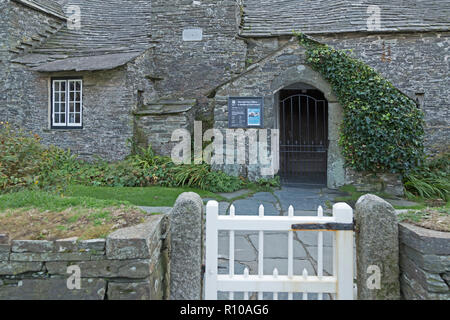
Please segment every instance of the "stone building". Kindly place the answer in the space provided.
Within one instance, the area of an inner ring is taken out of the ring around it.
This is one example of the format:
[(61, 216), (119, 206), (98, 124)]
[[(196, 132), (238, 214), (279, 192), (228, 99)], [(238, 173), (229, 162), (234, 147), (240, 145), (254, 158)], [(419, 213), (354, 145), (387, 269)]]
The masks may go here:
[[(192, 131), (194, 120), (203, 121), (203, 126), (221, 130), (231, 127), (231, 121), (242, 121), (242, 115), (229, 114), (233, 103), (256, 103), (244, 117), (252, 116), (257, 128), (280, 129), (280, 172), (288, 177), (299, 176), (334, 187), (362, 179), (346, 169), (337, 144), (342, 110), (328, 83), (317, 73), (305, 64), (305, 51), (293, 37), (293, 30), (300, 31), (317, 40), (340, 49), (353, 49), (353, 54), (378, 71), (423, 108), (426, 118), (426, 145), (428, 153), (433, 154), (449, 150), (449, 84), (450, 2), (439, 0), (376, 0), (372, 1), (288, 0), (19, 0), (0, 0), (1, 18), (0, 61), (1, 65), (0, 118), (22, 126), (40, 135), (44, 142), (67, 148), (88, 159), (98, 155), (108, 160), (122, 159), (132, 151), (133, 145), (151, 145), (160, 154), (170, 154), (173, 144), (171, 138), (173, 130), (183, 128)], [(260, 175), (260, 167), (251, 165), (247, 164), (221, 166), (226, 172), (245, 175), (256, 180)], [(74, 18), (79, 11), (81, 19), (78, 26)]]

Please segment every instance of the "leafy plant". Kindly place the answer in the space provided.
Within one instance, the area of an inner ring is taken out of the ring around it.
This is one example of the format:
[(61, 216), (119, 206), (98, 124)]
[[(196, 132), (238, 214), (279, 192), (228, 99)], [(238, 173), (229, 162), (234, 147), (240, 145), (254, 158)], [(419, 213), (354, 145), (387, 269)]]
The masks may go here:
[(212, 171), (210, 166), (206, 164), (202, 164), (200, 165), (181, 165), (173, 168), (175, 183), (176, 186), (181, 186), (194, 187), (215, 192), (232, 192), (240, 189), (244, 186), (240, 178), (229, 176), (222, 172), (218, 171)]
[(130, 159), (135, 162), (134, 163), (135, 165), (144, 169), (149, 169), (155, 166), (162, 165), (166, 165), (170, 163), (171, 159), (167, 157), (164, 157), (156, 155), (150, 144), (150, 146), (147, 149), (140, 147), (136, 155), (130, 157)]
[(55, 147), (45, 147), (40, 143), (41, 139), (38, 135), (27, 132), (21, 129), (15, 129), (10, 124), (1, 122), (0, 125), (0, 191), (15, 190), (28, 187), (50, 188), (67, 183), (66, 164), (71, 165), (75, 160), (71, 153)]
[[(111, 163), (100, 159), (90, 162), (80, 160), (68, 150), (63, 150), (54, 146), (46, 147), (40, 144), (40, 137), (20, 130), (14, 130), (8, 125), (4, 125), (0, 131), (0, 190), (5, 191), (24, 188), (52, 188), (64, 193), (68, 186), (75, 184), (87, 186), (122, 187), (144, 187), (151, 186), (174, 187), (190, 187), (213, 192), (232, 192), (245, 187), (248, 182), (242, 178), (230, 176), (221, 171), (213, 171), (208, 164), (192, 165), (175, 165), (170, 158), (156, 155), (150, 146), (146, 149), (141, 148), (138, 152), (124, 160)], [(267, 186), (277, 185), (276, 179), (261, 181), (257, 183)]]
[(450, 190), (450, 155), (448, 153), (426, 162), (421, 166), (406, 174), (404, 178), (404, 184), (407, 194), (410, 198), (417, 196), (428, 199), (436, 199), (440, 198), (448, 202)]
[(298, 34), (299, 43), (306, 48), (307, 62), (313, 69), (317, 71), (331, 84), (332, 88), (344, 110), (344, 117), (339, 141), (346, 164), (357, 171), (382, 172), (402, 173), (407, 172), (414, 168), (423, 157), (423, 113), (416, 105), (414, 101), (402, 93), (373, 69), (361, 61), (350, 56), (346, 51), (334, 49), (311, 39), (302, 34)]

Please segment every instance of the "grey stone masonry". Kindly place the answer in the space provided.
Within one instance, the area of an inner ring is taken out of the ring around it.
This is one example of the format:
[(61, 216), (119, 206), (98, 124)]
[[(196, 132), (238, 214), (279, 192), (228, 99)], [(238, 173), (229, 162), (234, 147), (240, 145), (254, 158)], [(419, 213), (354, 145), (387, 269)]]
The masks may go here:
[(402, 297), (409, 300), (450, 300), (450, 233), (431, 230), (405, 223), (399, 223), (400, 253), (401, 287)]
[[(115, 231), (105, 239), (80, 240), (76, 238), (62, 239), (53, 241), (41, 240), (14, 240), (10, 241), (8, 235), (0, 235), (0, 299), (65, 300), (77, 299), (90, 300), (114, 299), (127, 300), (144, 300), (167, 299), (169, 291), (169, 266), (168, 251), (171, 245), (166, 241), (169, 228), (169, 221), (167, 215), (154, 215), (147, 218), (143, 224)], [(75, 274), (70, 270), (74, 267), (79, 267), (81, 288), (69, 289), (68, 285)]]
[(383, 173), (357, 172), (348, 168), (346, 169), (347, 183), (355, 187), (357, 191), (364, 192), (384, 192), (396, 196), (404, 196), (404, 189), (401, 177), (399, 174)]
[(200, 300), (202, 288), (202, 276), (201, 272), (202, 264), (202, 260), (203, 202), (199, 195), (195, 193), (189, 192), (184, 193), (179, 196), (171, 213), (169, 214), (171, 222), (171, 271), (170, 276), (171, 300)]
[(358, 300), (400, 300), (398, 227), (396, 215), (394, 208), (386, 201), (374, 195), (368, 194), (359, 198), (356, 204), (355, 217), (356, 227), (357, 269), (357, 278)]

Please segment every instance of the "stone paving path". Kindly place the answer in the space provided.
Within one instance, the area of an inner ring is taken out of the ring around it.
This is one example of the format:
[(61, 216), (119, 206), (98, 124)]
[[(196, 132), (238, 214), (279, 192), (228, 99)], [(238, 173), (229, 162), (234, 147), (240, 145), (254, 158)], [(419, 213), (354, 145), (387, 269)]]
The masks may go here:
[[(324, 188), (307, 186), (286, 186), (273, 192), (261, 192), (244, 199), (240, 199), (233, 202), (236, 215), (257, 215), (260, 204), (265, 206), (265, 215), (287, 215), (288, 208), (291, 204), (294, 208), (295, 215), (304, 216), (317, 215), (317, 206), (323, 206), (325, 215), (331, 214), (331, 210), (327, 208), (327, 203), (332, 204), (335, 197), (342, 194), (338, 192)], [(317, 232), (295, 232), (294, 237), (294, 274), (301, 275), (304, 268), (310, 275), (317, 274)], [(287, 232), (264, 232), (264, 274), (272, 274), (274, 268), (278, 268), (279, 274), (287, 274), (287, 247), (288, 241)], [(249, 268), (250, 274), (257, 274), (258, 266), (257, 260), (258, 254), (258, 232), (235, 232), (235, 274), (243, 274), (245, 267)], [(229, 240), (228, 232), (219, 232), (219, 273), (228, 274)], [(332, 232), (324, 232), (324, 275), (330, 274), (332, 270)], [(228, 214), (231, 203), (227, 202), (219, 202), (219, 214)], [(243, 191), (238, 194), (224, 195), (228, 198), (242, 196)], [(272, 299), (272, 293), (264, 294), (264, 299)], [(227, 294), (219, 294), (219, 298), (227, 299)], [(278, 299), (286, 299), (287, 295), (280, 294)], [(301, 294), (296, 294), (293, 299), (301, 299)], [(309, 294), (309, 299), (315, 299), (317, 295)], [(236, 299), (242, 298), (239, 294), (235, 294)], [(324, 295), (324, 300), (330, 297)]]

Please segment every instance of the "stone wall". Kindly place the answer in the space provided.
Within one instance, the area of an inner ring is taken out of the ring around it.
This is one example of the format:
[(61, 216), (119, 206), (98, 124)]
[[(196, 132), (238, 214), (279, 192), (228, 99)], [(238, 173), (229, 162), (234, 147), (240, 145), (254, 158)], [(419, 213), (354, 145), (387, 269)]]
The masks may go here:
[[(264, 129), (279, 129), (279, 106), (277, 92), (282, 89), (293, 84), (300, 83), (311, 86), (321, 91), (324, 95), (328, 102), (329, 145), (328, 156), (328, 186), (334, 188), (346, 184), (346, 176), (344, 168), (344, 162), (338, 145), (339, 129), (342, 119), (342, 109), (330, 86), (320, 75), (305, 64), (305, 50), (296, 41), (292, 40), (285, 43), (283, 47), (247, 68), (246, 72), (215, 89), (214, 127), (222, 131), (225, 138), (225, 131), (228, 127), (228, 96), (264, 97)], [(246, 176), (253, 180), (268, 176), (261, 174), (261, 165), (248, 165), (248, 156), (246, 165), (230, 164), (218, 167), (230, 174)], [(227, 151), (223, 150), (224, 156)], [(269, 148), (272, 146), (269, 141)]]
[(450, 233), (434, 231), (405, 223), (399, 223), (400, 253), (400, 268), (401, 274), (400, 278), (402, 295), (404, 299), (413, 300), (450, 300)]
[(44, 41), (52, 34), (62, 27), (64, 21), (55, 17), (19, 4), (10, 0), (1, 0), (0, 3), (0, 115), (1, 121), (10, 120), (22, 106), (15, 104), (16, 98), (11, 101), (12, 105), (8, 106), (10, 98), (17, 95), (17, 91), (21, 84), (16, 85), (17, 78), (10, 69), (13, 67), (9, 60), (29, 50), (34, 46)]
[(346, 175), (347, 179), (346, 183), (351, 185), (355, 187), (357, 191), (362, 192), (384, 192), (391, 195), (396, 196), (404, 196), (404, 188), (401, 176), (399, 174), (383, 173), (357, 172), (351, 169), (346, 168)]
[[(44, 144), (54, 144), (62, 148), (69, 149), (85, 159), (92, 159), (94, 155), (99, 155), (106, 160), (117, 160), (122, 159), (130, 153), (130, 147), (126, 140), (133, 137), (133, 118), (131, 113), (133, 100), (132, 92), (127, 86), (127, 77), (123, 67), (107, 71), (84, 72), (40, 73), (31, 70), (23, 65), (12, 64), (9, 80), (11, 93), (8, 100), (8, 106), (0, 106), (0, 112), (2, 119), (31, 131), (41, 137)], [(51, 77), (65, 77), (63, 76), (79, 77), (83, 79), (83, 129), (50, 129), (50, 109), (49, 90)]]
[[(449, 77), (449, 60), (450, 32), (426, 32), (424, 33), (395, 33), (381, 34), (347, 33), (328, 35), (314, 35), (313, 37), (319, 41), (333, 46), (338, 49), (352, 49), (355, 57), (361, 59), (380, 73), (406, 94), (415, 100), (419, 99), (419, 104), (425, 113), (426, 129), (426, 135), (425, 140), (427, 151), (431, 154), (449, 150), (448, 138), (450, 134), (450, 126), (449, 103), (447, 98), (450, 94)], [(281, 47), (287, 41), (285, 36), (270, 38), (246, 39), (250, 43), (248, 51), (247, 59), (255, 62)]]
[[(144, 224), (118, 230), (112, 233), (105, 239), (84, 240), (66, 239), (53, 241), (37, 240), (9, 240), (7, 236), (0, 234), (0, 299), (65, 300), (75, 299), (92, 300), (152, 300), (167, 299), (169, 294), (169, 261), (170, 237), (168, 237), (169, 221), (166, 215), (151, 216)], [(68, 270), (68, 266), (78, 266), (81, 277), (81, 289), (68, 289), (68, 283), (75, 284), (70, 277), (74, 275), (73, 271)]]
[[(212, 88), (227, 79), (233, 74), (238, 73), (243, 70), (246, 50), (244, 41), (236, 39), (241, 11), (238, 0), (213, 0), (191, 1), (169, 0), (153, 0), (151, 21), (152, 39), (156, 43), (155, 56), (156, 71), (161, 80), (157, 82), (157, 88), (160, 98), (191, 98), (200, 97)], [(183, 29), (201, 28), (203, 33), (202, 41), (183, 41)]]
[[(152, 0), (151, 27), (151, 41), (155, 43), (155, 54), (154, 59), (156, 68), (154, 72), (156, 89), (160, 100), (184, 100), (197, 99), (195, 106), (185, 115), (188, 120), (193, 119), (204, 121), (204, 126), (212, 127), (213, 115), (212, 107), (206, 97), (211, 89), (242, 71), (245, 67), (246, 45), (244, 41), (237, 36), (241, 17), (241, 0), (207, 0), (197, 1), (165, 0)], [(202, 29), (202, 39), (197, 41), (183, 41), (183, 31), (191, 28)], [(187, 123), (180, 126), (188, 128), (192, 132), (192, 123)], [(147, 119), (146, 122), (153, 122), (155, 119)]]

